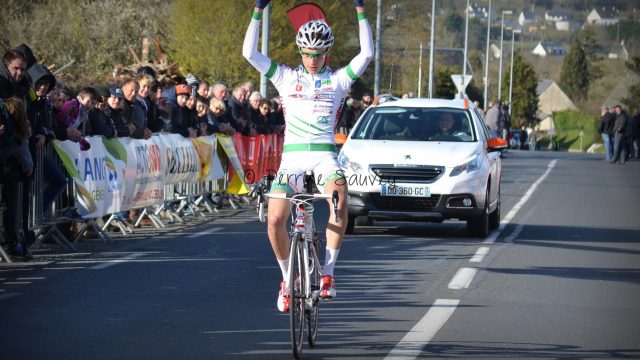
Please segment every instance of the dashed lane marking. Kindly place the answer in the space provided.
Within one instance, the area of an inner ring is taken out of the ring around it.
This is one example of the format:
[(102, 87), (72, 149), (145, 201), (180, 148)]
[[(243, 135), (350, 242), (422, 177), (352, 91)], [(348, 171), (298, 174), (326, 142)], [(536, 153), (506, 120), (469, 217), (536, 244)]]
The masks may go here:
[(422, 318), (404, 337), (385, 358), (385, 360), (412, 360), (417, 358), (421, 353), (424, 347), (426, 346), (454, 312), (460, 301), (452, 299), (437, 299), (426, 314)]

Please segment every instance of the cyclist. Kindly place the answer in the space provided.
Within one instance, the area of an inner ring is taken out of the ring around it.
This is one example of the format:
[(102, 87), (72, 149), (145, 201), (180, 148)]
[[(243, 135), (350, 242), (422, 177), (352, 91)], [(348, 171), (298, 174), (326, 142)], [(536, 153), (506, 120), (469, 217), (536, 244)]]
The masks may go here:
[[(303, 63), (294, 69), (277, 63), (257, 51), (258, 36), (263, 9), (269, 4), (270, 0), (256, 0), (256, 6), (244, 40), (243, 55), (260, 73), (269, 78), (279, 92), (285, 112), (286, 130), (281, 164), (271, 189), (272, 192), (287, 193), (303, 192), (304, 171), (313, 170), (318, 189), (327, 194), (337, 190), (339, 194), (338, 210), (339, 216), (337, 220), (330, 217), (326, 232), (327, 241), (320, 296), (329, 299), (336, 296), (333, 274), (347, 222), (347, 182), (338, 166), (334, 136), (334, 128), (346, 95), (351, 85), (365, 70), (374, 55), (373, 41), (370, 27), (366, 17), (363, 0), (355, 0), (359, 30), (360, 51), (345, 68), (333, 70), (325, 64), (334, 42), (334, 36), (330, 27), (323, 20), (311, 20), (300, 27), (295, 40)], [(289, 279), (288, 259), (290, 246), (286, 225), (290, 212), (289, 200), (270, 198), (268, 206), (268, 236), (283, 275), (276, 305), (280, 311), (288, 311), (289, 303), (287, 279)]]

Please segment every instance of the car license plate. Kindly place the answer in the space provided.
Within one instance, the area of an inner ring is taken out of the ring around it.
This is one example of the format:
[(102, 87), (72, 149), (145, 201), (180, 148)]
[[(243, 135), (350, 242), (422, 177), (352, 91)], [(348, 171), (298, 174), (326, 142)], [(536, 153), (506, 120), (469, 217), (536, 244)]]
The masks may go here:
[(423, 185), (408, 185), (399, 184), (393, 185), (387, 184), (383, 184), (380, 192), (381, 196), (393, 196), (416, 197), (430, 197), (430, 190), (429, 186)]

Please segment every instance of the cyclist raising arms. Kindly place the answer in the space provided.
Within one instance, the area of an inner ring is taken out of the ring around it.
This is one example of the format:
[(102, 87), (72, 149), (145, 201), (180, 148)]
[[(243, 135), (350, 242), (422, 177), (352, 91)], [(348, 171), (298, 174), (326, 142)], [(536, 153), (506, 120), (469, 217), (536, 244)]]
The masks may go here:
[[(334, 42), (334, 36), (330, 27), (323, 20), (311, 20), (299, 28), (296, 38), (302, 64), (294, 69), (277, 63), (257, 51), (257, 45), (263, 9), (269, 4), (270, 0), (256, 0), (256, 6), (244, 40), (243, 55), (260, 73), (269, 78), (279, 92), (285, 112), (286, 129), (281, 164), (271, 189), (272, 192), (291, 193), (302, 192), (305, 171), (313, 170), (318, 188), (324, 193), (331, 193), (335, 190), (339, 192), (338, 212), (339, 216), (337, 220), (330, 217), (326, 232), (327, 243), (320, 296), (329, 299), (336, 296), (333, 272), (347, 224), (347, 182), (339, 168), (334, 137), (334, 129), (346, 95), (352, 84), (365, 70), (374, 55), (373, 39), (364, 9), (363, 0), (355, 0), (359, 29), (360, 53), (344, 68), (334, 70), (326, 66), (326, 60)], [(277, 306), (280, 311), (288, 311), (289, 303), (287, 279), (289, 279), (288, 258), (290, 245), (286, 225), (290, 212), (289, 200), (270, 198), (268, 208), (268, 236), (283, 275), (278, 296)]]

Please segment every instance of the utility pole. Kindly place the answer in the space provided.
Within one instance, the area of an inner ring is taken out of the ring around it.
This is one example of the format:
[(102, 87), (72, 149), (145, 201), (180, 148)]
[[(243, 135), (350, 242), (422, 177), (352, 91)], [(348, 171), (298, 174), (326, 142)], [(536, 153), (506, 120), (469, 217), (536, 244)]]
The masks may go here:
[(379, 95), (380, 91), (381, 65), (381, 12), (382, 6), (381, 4), (382, 0), (377, 0), (377, 9), (376, 30), (375, 53), (375, 65), (374, 90), (374, 96)]
[(488, 96), (489, 74), (489, 57), (490, 39), (491, 17), (491, 10), (492, 12), (491, 4), (491, 0), (489, 0), (488, 16), (487, 27), (487, 41), (486, 45), (485, 66), (485, 72), (484, 101), (484, 105), (483, 103), (484, 108), (488, 108)]
[(434, 58), (435, 42), (434, 38), (435, 28), (435, 0), (432, 0), (432, 6), (431, 25), (430, 58), (429, 82), (429, 98), (433, 98), (433, 85), (434, 63)]

